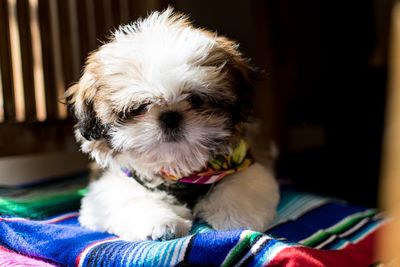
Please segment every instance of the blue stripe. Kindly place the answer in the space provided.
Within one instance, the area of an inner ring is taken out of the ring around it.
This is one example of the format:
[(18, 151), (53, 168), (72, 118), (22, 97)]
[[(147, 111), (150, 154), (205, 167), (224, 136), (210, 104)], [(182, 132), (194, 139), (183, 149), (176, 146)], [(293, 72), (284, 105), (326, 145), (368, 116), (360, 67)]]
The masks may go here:
[(374, 229), (382, 223), (382, 221), (372, 221), (363, 227), (362, 231), (357, 231), (349, 236), (346, 237), (346, 239), (351, 241), (352, 243), (357, 242), (358, 242), (358, 239), (368, 235), (369, 232)]
[(255, 256), (253, 260), (249, 263), (249, 267), (252, 266), (263, 266), (266, 262), (271, 260), (271, 253), (278, 249), (279, 249), (286, 246), (285, 244), (277, 240), (272, 239), (267, 243), (264, 246)]
[(355, 206), (346, 205), (338, 203), (329, 203), (322, 206), (316, 208), (310, 211), (303, 215), (295, 221), (289, 221), (273, 228), (267, 231), (267, 235), (268, 234), (285, 238), (291, 242), (298, 242), (310, 236), (319, 230), (328, 228), (333, 225), (340, 221), (346, 217), (357, 212), (366, 210), (366, 208)]
[(242, 230), (236, 230), (234, 231), (215, 231), (203, 233), (199, 234), (195, 236), (192, 243), (192, 247), (188, 257), (189, 262), (195, 265), (197, 264), (201, 265), (210, 266), (220, 266), (229, 252), (239, 241)]
[(179, 249), (177, 253), (176, 262), (175, 261), (174, 265), (179, 263), (180, 254), (183, 253), (185, 253), (185, 251), (182, 251), (183, 248), (185, 244), (190, 242), (190, 239), (193, 237), (187, 237), (189, 238), (182, 239), (182, 243), (180, 244)]
[(126, 266), (130, 266), (133, 262), (134, 263), (138, 261), (138, 258), (142, 253), (146, 246), (148, 246), (151, 241), (143, 241), (145, 242), (140, 242), (136, 247), (130, 254), (128, 260), (127, 258), (127, 262)]
[(172, 257), (178, 244), (182, 242), (183, 238), (179, 238), (181, 239), (173, 240), (175, 241), (171, 242), (170, 249), (167, 254), (165, 258), (164, 256), (164, 260), (163, 262), (164, 266), (170, 266), (171, 264)]
[(32, 221), (2, 221), (0, 224), (0, 234), (1, 240), (7, 247), (26, 255), (36, 255), (57, 262), (61, 262), (71, 266), (75, 266), (75, 260), (84, 249), (93, 243), (99, 240), (103, 240), (113, 236), (105, 233), (96, 232), (80, 227), (71, 227), (70, 225), (56, 224), (48, 224)]
[(126, 243), (123, 248), (120, 249), (123, 250), (119, 253), (121, 253), (121, 257), (120, 264), (122, 266), (124, 266), (129, 252), (137, 248), (138, 245), (137, 242), (126, 242)]
[(133, 262), (131, 263), (136, 264), (138, 265), (136, 266), (151, 266), (149, 265), (148, 264), (148, 255), (152, 253), (153, 252), (155, 247), (157, 246), (156, 241), (154, 241), (152, 242), (147, 244), (143, 249), (142, 253), (138, 255), (138, 260), (136, 260)]

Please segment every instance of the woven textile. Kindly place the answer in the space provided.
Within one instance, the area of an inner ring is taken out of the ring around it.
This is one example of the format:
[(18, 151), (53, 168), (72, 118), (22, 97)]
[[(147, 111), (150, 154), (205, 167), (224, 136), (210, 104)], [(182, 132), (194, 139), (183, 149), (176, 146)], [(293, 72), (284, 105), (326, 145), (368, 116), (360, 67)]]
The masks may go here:
[(185, 237), (168, 241), (126, 242), (113, 235), (92, 231), (81, 227), (77, 221), (79, 200), (85, 193), (85, 180), (83, 176), (75, 179), (56, 183), (33, 186), (29, 188), (0, 190), (0, 266), (176, 266), (284, 266), (368, 266), (374, 263), (373, 254), (374, 240), (378, 231), (387, 223), (377, 210), (347, 204), (340, 201), (286, 189), (282, 190), (282, 197), (278, 210), (278, 215), (270, 229), (266, 233), (262, 233), (241, 229), (230, 231), (216, 231), (201, 221), (195, 223), (190, 234)]

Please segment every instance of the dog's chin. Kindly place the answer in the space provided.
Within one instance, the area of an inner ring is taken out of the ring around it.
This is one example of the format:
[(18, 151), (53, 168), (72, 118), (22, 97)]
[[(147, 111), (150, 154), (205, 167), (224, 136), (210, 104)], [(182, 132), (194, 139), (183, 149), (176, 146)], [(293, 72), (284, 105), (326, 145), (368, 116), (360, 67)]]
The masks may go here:
[(132, 168), (140, 174), (144, 176), (150, 177), (160, 172), (161, 170), (176, 177), (182, 177), (190, 175), (194, 172), (203, 170), (212, 155), (217, 148), (215, 147), (206, 147), (202, 145), (189, 144), (184, 141), (166, 141), (162, 143), (155, 145), (148, 149), (145, 153), (137, 151), (133, 149), (120, 153), (113, 158), (114, 166), (128, 168)]

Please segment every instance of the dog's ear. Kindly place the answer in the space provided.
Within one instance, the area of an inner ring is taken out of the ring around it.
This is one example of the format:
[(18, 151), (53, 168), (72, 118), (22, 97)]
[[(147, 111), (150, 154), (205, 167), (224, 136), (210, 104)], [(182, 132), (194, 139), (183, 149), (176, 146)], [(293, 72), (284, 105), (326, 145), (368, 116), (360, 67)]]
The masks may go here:
[(218, 36), (216, 40), (219, 48), (224, 55), (225, 69), (230, 75), (232, 77), (233, 87), (237, 98), (232, 109), (232, 113), (234, 122), (247, 122), (254, 116), (254, 112), (253, 108), (254, 104), (255, 82), (261, 77), (262, 71), (251, 64), (249, 59), (244, 57), (238, 49), (239, 44), (223, 36)]
[(78, 83), (70, 87), (65, 94), (65, 99), (69, 110), (76, 121), (76, 128), (85, 139), (91, 141), (100, 139), (106, 136), (108, 130), (108, 126), (102, 123), (95, 112), (94, 105), (95, 97), (97, 90), (95, 76), (90, 71), (91, 64), (89, 58), (84, 74)]

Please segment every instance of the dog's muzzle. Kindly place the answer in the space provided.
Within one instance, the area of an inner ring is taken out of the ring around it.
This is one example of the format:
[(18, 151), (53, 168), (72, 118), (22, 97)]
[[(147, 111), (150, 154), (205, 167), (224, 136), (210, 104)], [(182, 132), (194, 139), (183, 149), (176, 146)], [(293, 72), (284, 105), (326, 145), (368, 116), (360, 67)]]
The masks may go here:
[(167, 111), (159, 115), (159, 121), (160, 125), (163, 130), (165, 137), (165, 141), (168, 142), (174, 142), (179, 141), (182, 137), (182, 133), (181, 128), (183, 120), (184, 119), (182, 114), (176, 111)]

